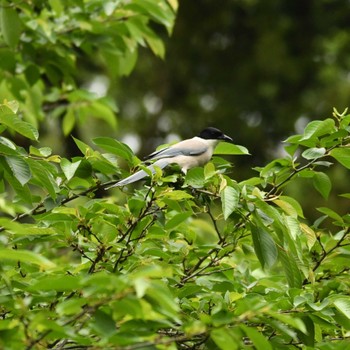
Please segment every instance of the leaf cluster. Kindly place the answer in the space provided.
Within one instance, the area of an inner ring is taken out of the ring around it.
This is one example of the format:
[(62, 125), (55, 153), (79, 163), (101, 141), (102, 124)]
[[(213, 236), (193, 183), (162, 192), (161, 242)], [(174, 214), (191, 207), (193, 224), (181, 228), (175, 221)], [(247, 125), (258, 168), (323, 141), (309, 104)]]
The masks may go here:
[[(37, 128), (47, 115), (62, 120), (62, 131), (65, 136), (69, 135), (75, 126), (81, 126), (90, 118), (99, 118), (115, 130), (117, 123), (115, 115), (118, 110), (114, 101), (107, 97), (96, 95), (87, 88), (86, 78), (82, 78), (82, 72), (90, 72), (93, 65), (94, 70), (114, 80), (131, 72), (136, 64), (140, 47), (147, 47), (157, 56), (164, 57), (165, 50), (163, 42), (153, 29), (155, 23), (166, 30), (169, 35), (172, 31), (177, 7), (177, 1), (156, 0), (106, 1), (102, 0), (94, 1), (71, 0), (63, 2), (57, 0), (28, 2), (24, 1), (11, 1), (1, 0), (0, 5), (0, 73), (2, 78), (0, 84), (0, 100), (17, 100), (24, 118)], [(93, 56), (93, 62), (88, 58)]]
[[(111, 194), (101, 190), (115, 181), (113, 175), (125, 176), (117, 161), (121, 159), (134, 169), (140, 162), (126, 145), (110, 138), (95, 138), (93, 148), (79, 140), (74, 140), (82, 155), (69, 160), (53, 154), (50, 149), (30, 147), (27, 151), (4, 136), (0, 137), (1, 185), (1, 207), (5, 213), (0, 220), (1, 256), (0, 315), (0, 344), (3, 349), (137, 349), (141, 348), (172, 349), (238, 349), (246, 347), (261, 349), (304, 348), (343, 349), (349, 336), (350, 322), (350, 307), (348, 270), (350, 217), (324, 207), (318, 209), (321, 215), (316, 222), (310, 223), (304, 217), (302, 206), (296, 199), (283, 193), (284, 188), (300, 177), (312, 178), (314, 189), (327, 198), (333, 181), (324, 171), (336, 161), (350, 170), (349, 138), (350, 116), (335, 110), (332, 118), (308, 123), (303, 134), (290, 137), (286, 142), (287, 155), (257, 169), (259, 175), (238, 183), (228, 176), (233, 166), (217, 154), (204, 168), (193, 168), (184, 176), (175, 172), (168, 174), (156, 173), (145, 186), (124, 191), (115, 188)], [(1, 128), (34, 140), (38, 138), (37, 129), (18, 117), (16, 103), (8, 101), (0, 107)], [(242, 146), (222, 145), (216, 153), (247, 155), (248, 151)], [(327, 219), (332, 220), (332, 230), (326, 229), (323, 222)]]

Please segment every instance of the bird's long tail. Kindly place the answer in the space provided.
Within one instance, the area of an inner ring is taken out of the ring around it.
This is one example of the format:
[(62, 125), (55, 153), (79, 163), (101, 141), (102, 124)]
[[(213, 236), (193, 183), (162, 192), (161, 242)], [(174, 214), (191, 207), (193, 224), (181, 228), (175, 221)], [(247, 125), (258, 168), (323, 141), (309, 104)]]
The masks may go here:
[[(106, 189), (107, 190), (114, 187), (119, 187), (127, 185), (138, 181), (150, 175), (145, 170), (140, 170), (135, 173), (124, 179), (104, 189)], [(154, 175), (156, 171), (154, 167), (158, 167), (161, 169), (165, 168), (169, 163), (170, 162), (166, 159), (160, 159), (155, 162), (147, 167)]]

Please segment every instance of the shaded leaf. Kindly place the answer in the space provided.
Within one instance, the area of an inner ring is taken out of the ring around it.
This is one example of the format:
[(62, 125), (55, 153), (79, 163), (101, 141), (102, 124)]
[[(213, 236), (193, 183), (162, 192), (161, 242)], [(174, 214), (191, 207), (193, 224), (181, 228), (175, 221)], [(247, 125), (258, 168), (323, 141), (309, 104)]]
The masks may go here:
[(268, 268), (272, 267), (275, 263), (277, 259), (278, 253), (274, 240), (272, 239), (270, 235), (264, 227), (259, 222), (259, 226), (251, 222), (250, 226), (253, 240), (254, 249), (259, 260), (263, 268)]
[(17, 12), (14, 8), (8, 5), (4, 4), (0, 8), (0, 20), (1, 26), (0, 28), (2, 32), (5, 43), (10, 47), (14, 47), (18, 44), (21, 32), (21, 22)]
[(327, 199), (330, 193), (332, 187), (332, 183), (329, 177), (325, 173), (321, 172), (314, 172), (313, 180), (313, 184), (315, 188), (323, 197), (323, 198)]

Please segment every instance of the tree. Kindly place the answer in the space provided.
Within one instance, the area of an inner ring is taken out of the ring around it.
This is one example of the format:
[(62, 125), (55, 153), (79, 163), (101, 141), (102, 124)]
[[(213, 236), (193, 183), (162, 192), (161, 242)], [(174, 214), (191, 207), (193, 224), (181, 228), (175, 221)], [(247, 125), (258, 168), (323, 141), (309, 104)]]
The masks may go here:
[[(27, 76), (18, 68), (26, 64), (26, 41), (37, 47), (46, 35), (54, 27), (54, 21), (65, 20), (53, 16), (60, 8), (60, 2), (51, 1), (47, 4), (37, 3), (33, 13), (42, 19), (37, 27), (30, 19), (32, 8), (25, 2), (1, 4), (3, 51), (17, 55), (17, 68), (1, 66), (7, 78), (1, 83), (4, 100), (0, 106), (1, 218), (0, 344), (3, 349), (182, 349), (238, 349), (246, 347), (261, 349), (300, 348), (343, 349), (349, 338), (350, 306), (348, 270), (350, 217), (348, 212), (344, 214), (325, 206), (318, 208), (320, 215), (314, 223), (308, 220), (299, 201), (285, 191), (290, 187), (298, 185), (300, 179), (308, 179), (308, 194), (328, 198), (337, 180), (327, 169), (337, 163), (350, 170), (350, 150), (349, 143), (350, 115), (336, 111), (328, 119), (311, 121), (301, 134), (290, 136), (285, 144), (286, 155), (256, 169), (256, 176), (238, 182), (231, 178), (232, 165), (220, 155), (249, 155), (246, 147), (224, 144), (217, 147), (215, 158), (204, 167), (191, 169), (185, 176), (173, 169), (167, 173), (157, 173), (144, 185), (105, 192), (103, 187), (130, 172), (118, 164), (125, 163), (131, 170), (140, 165), (140, 161), (127, 145), (108, 137), (95, 137), (90, 145), (74, 136), (79, 154), (69, 157), (34, 142), (40, 140), (37, 120), (30, 111), (30, 93), (44, 96), (35, 107), (43, 117), (46, 111), (63, 116), (63, 130), (69, 108), (87, 110), (85, 102), (95, 111), (110, 114), (109, 104), (97, 99), (81, 89), (75, 70), (67, 78), (77, 85), (64, 94), (65, 81), (51, 79), (45, 64), (37, 65), (38, 81), (30, 87)], [(175, 1), (82, 2), (73, 0), (69, 12), (73, 23), (94, 24), (86, 41), (80, 41), (82, 34), (59, 38), (57, 48), (65, 50), (64, 61), (69, 51), (81, 55), (80, 47), (70, 46), (68, 42), (94, 44), (93, 37), (101, 43), (95, 47), (102, 51), (116, 42), (108, 42), (108, 35), (116, 34), (112, 39), (140, 42), (140, 30), (117, 32), (107, 30), (124, 15), (122, 23), (142, 23), (143, 35), (148, 35), (149, 19), (171, 26)], [(97, 22), (101, 20), (107, 31), (106, 38)], [(88, 22), (78, 22), (90, 15)], [(349, 201), (349, 192), (342, 197)], [(52, 94), (61, 98), (50, 100)], [(161, 45), (155, 33), (154, 41)]]

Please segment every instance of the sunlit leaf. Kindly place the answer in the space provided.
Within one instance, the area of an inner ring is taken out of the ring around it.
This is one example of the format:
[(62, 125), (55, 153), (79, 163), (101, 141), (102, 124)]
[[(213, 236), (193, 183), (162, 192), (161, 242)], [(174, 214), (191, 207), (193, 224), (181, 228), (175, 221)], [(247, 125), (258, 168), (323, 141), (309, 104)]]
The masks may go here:
[(330, 155), (334, 158), (345, 167), (348, 169), (350, 169), (350, 147), (345, 147), (341, 148), (337, 148), (333, 149), (330, 153)]
[(227, 185), (221, 193), (221, 197), (222, 207), (225, 221), (226, 220), (227, 220), (230, 215), (236, 210), (239, 202), (240, 195), (238, 190), (237, 189)]
[(14, 113), (13, 113), (11, 109), (5, 106), (0, 106), (0, 124), (6, 125), (7, 127), (20, 134), (32, 140), (37, 140), (39, 135), (37, 129), (29, 123), (22, 120)]
[(302, 157), (308, 160), (316, 159), (321, 157), (325, 155), (326, 151), (326, 149), (324, 148), (319, 148), (313, 147), (315, 148), (310, 148), (305, 150), (302, 154)]
[(329, 118), (322, 121), (317, 120), (313, 121), (310, 122), (306, 127), (304, 131), (304, 135), (300, 141), (307, 140), (313, 137), (317, 137), (330, 133), (334, 131), (335, 125), (334, 119)]
[(239, 145), (237, 145), (225, 142), (220, 142), (215, 149), (214, 154), (231, 155), (249, 155), (249, 153), (248, 149), (243, 146)]

